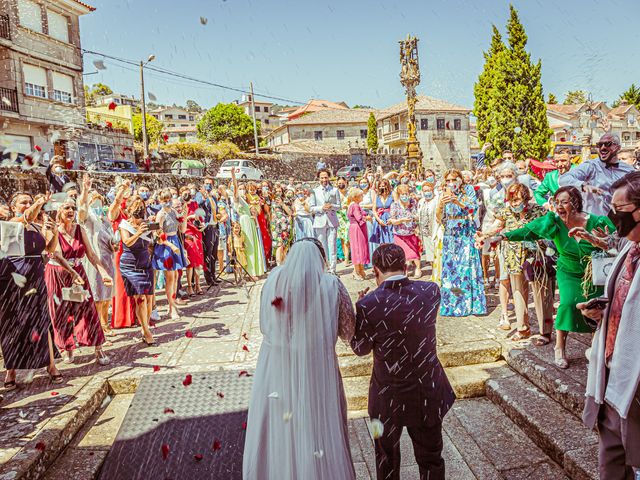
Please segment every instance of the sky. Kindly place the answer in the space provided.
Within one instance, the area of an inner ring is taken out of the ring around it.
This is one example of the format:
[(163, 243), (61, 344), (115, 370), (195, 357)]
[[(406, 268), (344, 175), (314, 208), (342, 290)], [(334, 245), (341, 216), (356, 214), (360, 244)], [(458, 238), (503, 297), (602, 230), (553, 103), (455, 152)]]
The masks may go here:
[[(252, 80), (257, 101), (262, 93), (301, 103), (316, 98), (382, 108), (405, 100), (399, 80), (399, 41), (409, 33), (418, 37), (422, 80), (417, 92), (472, 108), (473, 86), (484, 63), (483, 53), (490, 44), (492, 23), (496, 25), (507, 40), (506, 25), (509, 15), (509, 0), (340, 0), (85, 0), (97, 10), (80, 18), (82, 48), (137, 62), (155, 54), (153, 65), (218, 84), (247, 91)], [(640, 30), (635, 23), (640, 16), (640, 0), (512, 0), (528, 35), (528, 48), (533, 60), (541, 59), (544, 94), (553, 93), (562, 101), (567, 90), (581, 89), (590, 92), (595, 100), (613, 101), (634, 82), (640, 85)], [(191, 98), (204, 107), (239, 99), (240, 93), (146, 71), (145, 88), (157, 98), (157, 103), (181, 105)], [(140, 97), (139, 72), (138, 68), (86, 53), (85, 58), (85, 84), (104, 82), (117, 92)], [(106, 68), (96, 73), (92, 61), (103, 58)]]

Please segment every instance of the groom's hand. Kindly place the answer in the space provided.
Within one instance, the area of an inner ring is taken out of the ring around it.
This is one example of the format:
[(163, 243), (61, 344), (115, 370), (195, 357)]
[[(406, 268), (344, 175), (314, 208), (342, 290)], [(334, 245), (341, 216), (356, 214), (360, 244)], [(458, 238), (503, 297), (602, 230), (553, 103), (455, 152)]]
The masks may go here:
[(360, 300), (366, 296), (369, 291), (369, 287), (367, 287), (367, 288), (358, 292), (358, 300)]

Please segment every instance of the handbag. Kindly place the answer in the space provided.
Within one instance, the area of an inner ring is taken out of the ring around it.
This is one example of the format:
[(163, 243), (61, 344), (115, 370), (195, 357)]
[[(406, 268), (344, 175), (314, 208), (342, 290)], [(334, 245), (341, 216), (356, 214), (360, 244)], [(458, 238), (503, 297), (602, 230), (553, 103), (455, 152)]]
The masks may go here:
[(63, 287), (61, 291), (62, 296), (62, 300), (65, 301), (77, 303), (81, 303), (87, 301), (90, 297), (89, 291), (84, 289), (81, 285), (74, 284), (73, 286), (69, 287)]

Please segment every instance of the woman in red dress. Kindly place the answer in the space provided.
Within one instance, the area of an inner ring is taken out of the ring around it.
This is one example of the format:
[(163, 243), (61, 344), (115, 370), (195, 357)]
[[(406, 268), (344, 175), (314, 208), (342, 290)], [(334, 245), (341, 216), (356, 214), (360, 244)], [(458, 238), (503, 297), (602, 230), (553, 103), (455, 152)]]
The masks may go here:
[[(105, 285), (112, 285), (112, 280), (99, 258), (93, 251), (83, 229), (75, 222), (76, 212), (75, 201), (69, 200), (62, 204), (57, 213), (59, 243), (51, 259), (45, 267), (45, 280), (49, 294), (48, 305), (54, 329), (54, 340), (57, 347), (67, 353), (67, 363), (73, 363), (73, 354), (76, 344), (95, 347), (96, 361), (101, 365), (107, 365), (109, 361), (101, 346), (105, 340), (96, 307), (93, 299), (85, 270), (81, 261), (86, 254), (89, 261), (99, 272)], [(81, 301), (64, 300), (63, 290), (75, 285), (82, 285), (88, 295)], [(65, 262), (72, 268), (73, 275), (64, 267)]]
[[(118, 244), (118, 250), (115, 257), (115, 272), (112, 309), (111, 327), (115, 329), (132, 327), (136, 323), (135, 310), (135, 306), (132, 298), (127, 295), (123, 279), (120, 270), (120, 260), (123, 253), (123, 246), (121, 240)], [(125, 213), (126, 205), (126, 200), (131, 194), (131, 186), (130, 181), (126, 180), (119, 188), (116, 194), (115, 199), (108, 211), (108, 217), (112, 224), (114, 232), (117, 232), (121, 221), (128, 219)]]
[(189, 264), (186, 269), (188, 285), (187, 290), (189, 296), (194, 296), (194, 290), (199, 295), (203, 295), (204, 293), (200, 285), (200, 273), (204, 264), (203, 232), (204, 228), (204, 210), (198, 207), (197, 201), (190, 201), (187, 205), (188, 211), (187, 224), (185, 234), (185, 248)]

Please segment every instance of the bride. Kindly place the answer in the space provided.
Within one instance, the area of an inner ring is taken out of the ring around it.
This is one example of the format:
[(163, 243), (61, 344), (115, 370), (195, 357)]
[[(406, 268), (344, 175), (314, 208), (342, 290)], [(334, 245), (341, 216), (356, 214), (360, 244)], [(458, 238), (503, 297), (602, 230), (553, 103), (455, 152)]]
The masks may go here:
[(273, 270), (263, 287), (260, 308), (260, 323), (263, 339), (255, 374), (248, 417), (243, 463), (243, 480), (354, 480), (355, 474), (349, 446), (345, 397), (335, 349), (338, 335), (347, 342), (352, 338), (355, 325), (353, 307), (346, 289), (337, 277), (325, 272), (325, 254), (321, 244), (314, 238), (305, 238), (294, 243), (283, 265)]

